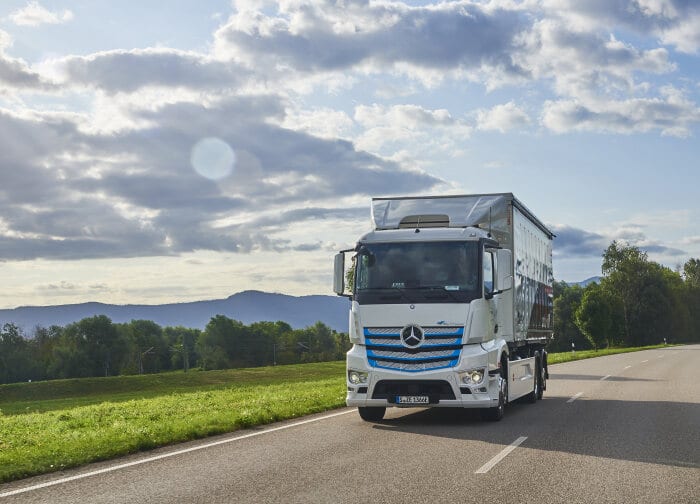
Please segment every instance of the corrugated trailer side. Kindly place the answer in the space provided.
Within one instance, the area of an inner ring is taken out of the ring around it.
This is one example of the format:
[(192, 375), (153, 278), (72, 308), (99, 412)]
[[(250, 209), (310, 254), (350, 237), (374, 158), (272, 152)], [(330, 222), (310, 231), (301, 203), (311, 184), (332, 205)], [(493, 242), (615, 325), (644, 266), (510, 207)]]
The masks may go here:
[(514, 329), (516, 341), (545, 342), (552, 337), (553, 287), (552, 240), (554, 235), (519, 202), (514, 197), (512, 204), (514, 296)]

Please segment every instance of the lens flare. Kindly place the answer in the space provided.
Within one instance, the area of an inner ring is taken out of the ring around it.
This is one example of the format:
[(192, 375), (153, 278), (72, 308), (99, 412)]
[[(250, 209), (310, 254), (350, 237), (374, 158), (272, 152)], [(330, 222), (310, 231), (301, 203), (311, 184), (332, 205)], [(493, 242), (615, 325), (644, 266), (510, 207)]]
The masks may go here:
[(192, 149), (190, 158), (191, 164), (195, 171), (200, 175), (211, 180), (220, 180), (225, 178), (233, 172), (236, 160), (236, 156), (234, 150), (224, 141), (219, 138), (213, 137), (208, 137), (202, 139), (195, 144)]

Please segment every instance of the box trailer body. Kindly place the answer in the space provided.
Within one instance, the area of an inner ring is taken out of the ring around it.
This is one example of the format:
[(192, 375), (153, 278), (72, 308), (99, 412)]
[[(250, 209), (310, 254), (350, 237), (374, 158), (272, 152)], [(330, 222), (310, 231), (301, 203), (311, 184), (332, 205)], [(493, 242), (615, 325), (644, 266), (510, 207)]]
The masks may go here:
[(372, 230), (360, 238), (354, 248), (336, 255), (334, 291), (345, 295), (345, 253), (352, 252), (349, 336), (353, 346), (347, 355), (347, 405), (357, 406), (363, 419), (379, 420), (387, 407), (450, 407), (483, 408), (487, 417), (501, 419), (506, 403), (524, 396), (536, 402), (546, 388), (547, 368), (545, 346), (552, 333), (552, 232), (510, 193), (430, 197), (372, 198)]

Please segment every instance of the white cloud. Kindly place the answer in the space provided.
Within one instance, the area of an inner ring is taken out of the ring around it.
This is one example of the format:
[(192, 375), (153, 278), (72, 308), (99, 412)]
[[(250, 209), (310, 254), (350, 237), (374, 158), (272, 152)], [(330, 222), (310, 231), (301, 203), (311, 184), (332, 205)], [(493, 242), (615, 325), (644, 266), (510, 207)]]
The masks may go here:
[(438, 152), (443, 154), (457, 148), (471, 133), (473, 129), (467, 121), (454, 118), (447, 109), (426, 109), (414, 104), (397, 105), (388, 107), (379, 104), (368, 106), (363, 105), (355, 108), (354, 119), (364, 130), (357, 139), (358, 147), (376, 153), (393, 154), (398, 144), (404, 144), (409, 149), (425, 152)]
[(530, 123), (530, 119), (527, 113), (512, 101), (505, 104), (501, 104), (487, 110), (483, 109), (477, 111), (477, 127), (481, 130), (496, 130), (504, 133), (512, 129), (524, 127)]
[(623, 100), (562, 100), (545, 102), (541, 120), (544, 126), (557, 133), (564, 133), (570, 131), (592, 131), (628, 134), (658, 130), (664, 135), (680, 137), (690, 136), (690, 129), (700, 122), (700, 108), (673, 88), (665, 88), (663, 96), (655, 98), (634, 98)]
[(543, 0), (542, 7), (551, 15), (566, 20), (570, 27), (576, 30), (590, 32), (604, 30), (612, 31), (623, 28), (641, 35), (654, 37), (682, 52), (697, 53), (700, 48), (700, 4), (694, 1), (680, 0)]
[(25, 7), (14, 11), (9, 15), (9, 19), (15, 24), (21, 26), (37, 26), (45, 24), (61, 24), (69, 21), (73, 19), (73, 13), (69, 10), (64, 10), (61, 12), (53, 12), (48, 10), (42, 6), (36, 1), (29, 1)]
[(269, 73), (297, 71), (307, 73), (340, 71), (350, 69), (378, 72), (395, 71), (400, 64), (427, 70), (448, 72), (465, 68), (477, 72), (487, 68), (510, 74), (518, 74), (522, 71), (513, 64), (510, 53), (514, 38), (526, 26), (515, 10), (491, 9), (480, 3), (470, 1), (411, 7), (400, 2), (349, 2), (335, 3), (318, 1), (314, 2), (284, 2), (264, 12), (239, 5), (238, 10), (215, 35), (215, 48), (217, 56), (232, 58)]
[(0, 30), (0, 55), (7, 48), (11, 47), (12, 43), (12, 39), (10, 35), (6, 32), (2, 30)]
[(284, 119), (280, 126), (290, 129), (304, 131), (320, 138), (335, 139), (341, 138), (348, 139), (352, 139), (352, 133), (355, 128), (355, 123), (345, 112), (336, 110), (329, 108), (318, 108), (310, 110), (305, 110), (296, 108), (287, 108)]

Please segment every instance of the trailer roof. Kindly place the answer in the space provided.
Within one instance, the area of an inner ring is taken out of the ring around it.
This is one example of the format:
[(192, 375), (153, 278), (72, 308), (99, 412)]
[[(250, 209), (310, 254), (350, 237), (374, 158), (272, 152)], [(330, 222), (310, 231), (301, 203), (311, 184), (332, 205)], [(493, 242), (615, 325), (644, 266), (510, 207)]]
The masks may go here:
[(372, 220), (376, 230), (396, 229), (400, 228), (403, 220), (408, 217), (425, 216), (433, 218), (440, 216), (447, 216), (449, 220), (448, 227), (456, 227), (477, 226), (490, 223), (492, 219), (501, 217), (507, 203), (510, 203), (522, 213), (539, 228), (551, 239), (555, 236), (530, 210), (511, 193), (489, 193), (485, 194), (430, 196), (385, 197), (372, 197)]

